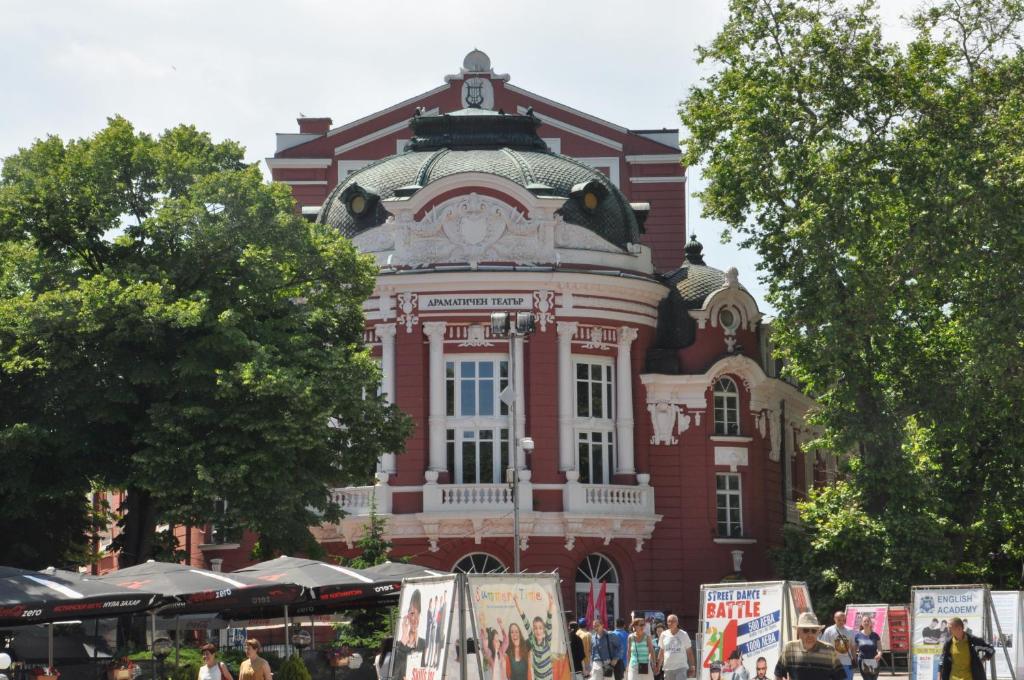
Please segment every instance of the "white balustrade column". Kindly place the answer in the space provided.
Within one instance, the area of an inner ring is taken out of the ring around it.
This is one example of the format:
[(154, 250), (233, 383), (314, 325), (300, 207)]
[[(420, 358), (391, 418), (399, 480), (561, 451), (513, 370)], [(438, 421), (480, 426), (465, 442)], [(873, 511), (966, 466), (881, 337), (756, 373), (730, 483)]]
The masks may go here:
[[(395, 400), (395, 347), (396, 323), (380, 324), (375, 326), (375, 334), (381, 342), (382, 353), (381, 358), (381, 366), (382, 376), (381, 389), (388, 403), (394, 404)], [(380, 467), (381, 472), (392, 473), (396, 472), (396, 456), (392, 453), (386, 453), (381, 456)]]
[(447, 322), (425, 322), (422, 329), (429, 341), (429, 414), (428, 419), (429, 435), (429, 452), (428, 471), (441, 471), (446, 469), (446, 445), (445, 430), (446, 408), (446, 383), (444, 349), (444, 340)]
[(573, 425), (575, 418), (575, 389), (572, 362), (571, 342), (578, 329), (578, 322), (557, 322), (558, 344), (557, 358), (558, 364), (558, 416), (559, 438), (559, 470), (564, 471), (576, 469), (575, 450), (573, 438)]
[(623, 326), (618, 329), (618, 348), (616, 360), (616, 404), (615, 415), (617, 447), (617, 473), (622, 474), (631, 474), (635, 473), (634, 448), (634, 430), (631, 359), (631, 346), (638, 334), (635, 328)]
[[(524, 372), (524, 337), (517, 335), (513, 339), (514, 364), (515, 368), (513, 377), (515, 389), (515, 436), (520, 439), (526, 436), (526, 409)], [(517, 448), (516, 461), (520, 469), (526, 469), (525, 452), (519, 447), (518, 441), (514, 444)]]

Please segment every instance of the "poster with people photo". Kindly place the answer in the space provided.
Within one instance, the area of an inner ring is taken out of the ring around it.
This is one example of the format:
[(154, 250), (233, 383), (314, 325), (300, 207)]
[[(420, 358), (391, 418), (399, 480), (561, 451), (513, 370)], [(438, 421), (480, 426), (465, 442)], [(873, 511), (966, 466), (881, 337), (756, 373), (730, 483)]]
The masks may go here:
[(912, 588), (911, 672), (909, 680), (937, 680), (943, 644), (951, 637), (948, 621), (956, 616), (964, 621), (966, 631), (976, 636), (985, 637), (985, 612), (987, 589), (982, 586), (964, 586), (958, 587)]
[(518, 575), (468, 575), (468, 590), (473, 613), (473, 627), (483, 661), (483, 680), (571, 680), (572, 672), (567, 642), (568, 634), (561, 610), (558, 576), (552, 574)]
[(440, 680), (444, 675), (446, 655), (455, 602), (456, 576), (406, 580), (403, 584), (399, 607), (399, 616), (396, 626), (390, 674), (391, 680)]
[(761, 680), (774, 671), (782, 644), (788, 637), (783, 625), (783, 607), (794, 609), (809, 603), (809, 596), (804, 589), (799, 596), (801, 603), (792, 603), (790, 584), (783, 582), (705, 584), (701, 590), (701, 611), (698, 647), (699, 652), (698, 669), (700, 680), (747, 680), (752, 677)]
[(856, 633), (860, 630), (864, 621), (870, 619), (873, 625), (873, 632), (879, 636), (883, 651), (890, 650), (888, 619), (888, 604), (852, 604), (847, 606), (845, 611), (846, 617), (845, 626)]

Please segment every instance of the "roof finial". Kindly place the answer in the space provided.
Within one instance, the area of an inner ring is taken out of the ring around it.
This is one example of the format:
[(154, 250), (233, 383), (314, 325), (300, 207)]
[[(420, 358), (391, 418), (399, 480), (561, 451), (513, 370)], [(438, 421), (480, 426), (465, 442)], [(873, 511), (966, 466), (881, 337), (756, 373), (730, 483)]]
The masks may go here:
[(684, 249), (685, 259), (689, 264), (706, 265), (702, 254), (703, 250), (703, 245), (698, 241), (695, 233), (691, 235), (690, 241), (686, 245)]

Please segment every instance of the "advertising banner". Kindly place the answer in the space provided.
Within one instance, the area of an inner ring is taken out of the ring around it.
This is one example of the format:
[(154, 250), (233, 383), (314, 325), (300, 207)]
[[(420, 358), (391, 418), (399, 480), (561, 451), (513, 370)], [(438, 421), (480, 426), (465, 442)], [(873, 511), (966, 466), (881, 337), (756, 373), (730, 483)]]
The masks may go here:
[(531, 574), (527, 575), (467, 575), (469, 595), (473, 610), (472, 633), (467, 629), (467, 637), (474, 636), (480, 641), (479, 650), (483, 659), (483, 677), (494, 680), (571, 680), (572, 674), (567, 629), (561, 611), (558, 576), (551, 574)]
[[(759, 667), (765, 668), (771, 678), (783, 644), (790, 634), (783, 629), (783, 606), (796, 607), (789, 600), (787, 584), (783, 582), (704, 585), (701, 591), (701, 628), (699, 636), (699, 677), (703, 680), (710, 680), (712, 663), (721, 666), (723, 680), (755, 678)], [(809, 609), (809, 597), (804, 598)], [(801, 595), (806, 596), (806, 588)]]
[(890, 643), (888, 619), (888, 604), (853, 604), (846, 607), (846, 616), (845, 627), (857, 633), (864, 619), (871, 619), (873, 626), (873, 630), (880, 638), (883, 652), (891, 649)]
[(406, 580), (403, 584), (399, 606), (399, 616), (396, 628), (390, 676), (391, 680), (440, 680), (444, 675), (446, 654), (456, 598), (456, 576)]
[(900, 653), (907, 653), (910, 649), (909, 612), (908, 607), (900, 605), (901, 606), (891, 606), (888, 611), (889, 647), (889, 651)]
[(983, 586), (958, 586), (954, 587), (921, 587), (912, 589), (912, 612), (911, 649), (912, 659), (910, 680), (937, 680), (942, 646), (950, 636), (948, 622), (951, 617), (958, 617), (964, 620), (967, 632), (980, 637), (986, 637), (985, 622), (986, 590)]
[(1024, 666), (1024, 657), (1021, 653), (1021, 635), (1024, 619), (1021, 615), (1022, 595), (1020, 591), (994, 591), (990, 594), (1000, 629), (991, 631), (995, 648), (995, 661), (997, 677), (1001, 679), (1011, 678), (1009, 663), (1013, 663), (1015, 673), (1017, 678), (1021, 677), (1022, 666)]

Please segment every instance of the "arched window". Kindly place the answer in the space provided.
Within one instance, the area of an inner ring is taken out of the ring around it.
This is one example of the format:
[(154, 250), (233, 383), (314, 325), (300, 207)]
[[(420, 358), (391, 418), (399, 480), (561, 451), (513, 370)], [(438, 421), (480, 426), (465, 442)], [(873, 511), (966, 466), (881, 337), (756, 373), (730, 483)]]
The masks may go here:
[(595, 601), (599, 594), (602, 582), (606, 583), (606, 613), (608, 621), (613, 622), (619, 614), (619, 582), (617, 571), (612, 563), (607, 557), (595, 553), (587, 556), (579, 565), (576, 573), (575, 584), (576, 613), (578, 618), (586, 615), (588, 599), (592, 585)]
[(452, 569), (453, 572), (471, 574), (496, 573), (506, 573), (507, 569), (499, 559), (487, 553), (472, 553), (464, 556), (456, 562)]
[(721, 377), (714, 384), (714, 418), (716, 435), (739, 435), (739, 393), (736, 384), (731, 378)]

